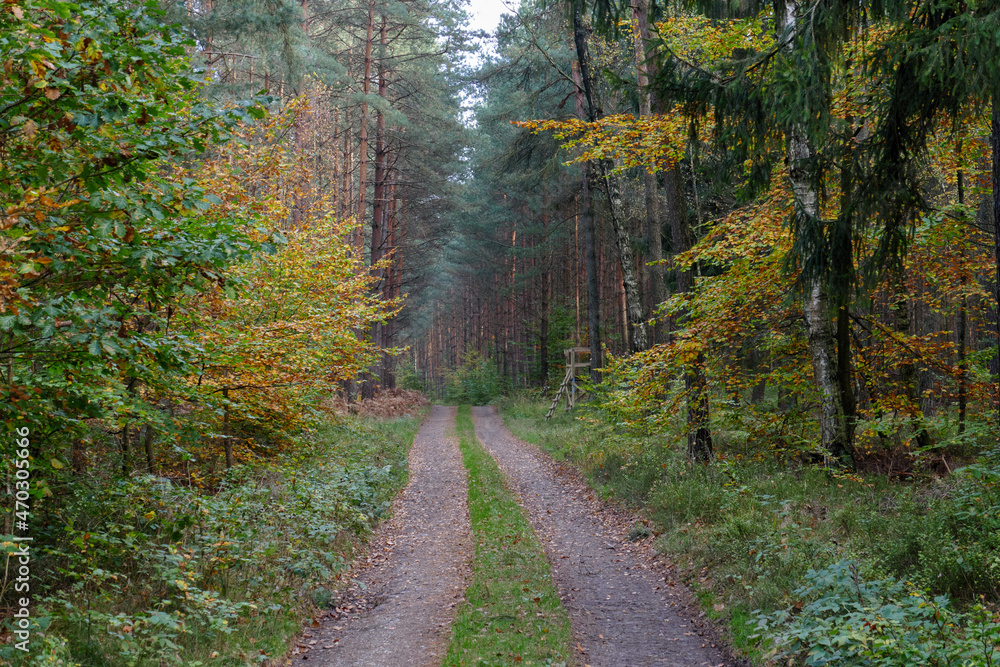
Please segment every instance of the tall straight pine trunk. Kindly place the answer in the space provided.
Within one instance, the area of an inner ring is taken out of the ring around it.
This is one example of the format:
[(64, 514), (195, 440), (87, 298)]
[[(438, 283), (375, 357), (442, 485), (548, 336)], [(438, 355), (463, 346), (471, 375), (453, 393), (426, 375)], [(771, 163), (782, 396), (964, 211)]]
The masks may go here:
[(367, 97), (370, 91), (370, 84), (372, 64), (372, 48), (375, 14), (375, 0), (369, 0), (364, 58), (362, 86), (363, 96), (361, 106), (361, 117), (359, 121), (359, 163), (358, 172), (359, 192), (357, 214), (359, 224), (363, 223), (366, 214), (368, 144), (368, 114), (369, 108)]
[[(586, 277), (588, 318), (588, 332), (590, 352), (590, 373), (592, 381), (598, 382), (600, 378), (598, 370), (602, 365), (602, 352), (600, 322), (600, 309), (599, 280), (597, 268), (596, 238), (592, 208), (590, 181), (591, 171), (589, 161), (581, 164), (581, 191), (579, 201), (579, 215), (584, 231), (584, 249)], [(577, 112), (581, 119), (586, 118), (584, 92), (578, 63), (574, 63), (572, 68), (576, 90), (576, 98)]]
[[(1000, 91), (994, 92), (992, 115), (992, 178), (994, 225), (995, 255), (996, 260), (994, 290), (994, 302), (996, 317), (997, 348), (996, 367), (1000, 368)], [(998, 415), (1000, 415), (1000, 387), (999, 385), (997, 394), (998, 402), (996, 406)]]
[[(364, 54), (362, 88), (363, 95), (359, 130), (358, 204), (357, 210), (358, 236), (360, 244), (359, 250), (363, 251), (363, 242), (364, 234), (362, 229), (367, 212), (367, 176), (369, 140), (368, 135), (369, 106), (367, 97), (370, 91), (370, 84), (372, 65), (372, 57), (375, 14), (375, 0), (369, 0)], [(370, 399), (373, 395), (373, 383), (369, 378), (361, 383), (361, 399)], [(364, 332), (357, 332), (359, 338)]]
[[(372, 211), (370, 260), (373, 267), (386, 256), (389, 244), (387, 188), (388, 166), (388, 152), (385, 114), (380, 106), (376, 111), (376, 125)], [(384, 100), (388, 100), (388, 85), (387, 66), (385, 61), (387, 41), (387, 16), (383, 13), (380, 18), (378, 76), (378, 96)], [(374, 322), (372, 326), (372, 343), (383, 349), (388, 347), (389, 323)], [(389, 358), (384, 353), (380, 353), (378, 367), (373, 374), (385, 389), (388, 374)], [(372, 289), (382, 292), (385, 296), (388, 276), (385, 268), (380, 268), (374, 271), (377, 281)]]
[[(644, 174), (645, 216), (645, 233), (648, 249), (645, 268), (645, 285), (648, 303), (648, 312), (652, 315), (658, 306), (666, 300), (666, 291), (664, 282), (663, 253), (658, 201), (658, 187), (656, 174), (646, 170)], [(649, 89), (649, 56), (647, 52), (647, 45), (650, 39), (648, 21), (648, 0), (632, 0), (631, 8), (634, 25), (634, 46), (639, 94), (640, 115), (645, 117), (652, 116), (652, 98)], [(650, 334), (650, 345), (665, 342), (665, 327), (660, 319), (655, 319)]]

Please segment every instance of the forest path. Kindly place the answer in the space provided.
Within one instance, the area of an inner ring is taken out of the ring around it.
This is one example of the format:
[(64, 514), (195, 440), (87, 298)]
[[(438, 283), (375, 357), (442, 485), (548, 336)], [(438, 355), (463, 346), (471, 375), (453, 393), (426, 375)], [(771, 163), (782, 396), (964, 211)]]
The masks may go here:
[(358, 574), (348, 602), (342, 602), (333, 620), (304, 634), (298, 648), (307, 652), (293, 656), (293, 662), (327, 666), (414, 667), (441, 665), (457, 606), (463, 597), (473, 550), (467, 502), (467, 476), (454, 432), (456, 407), (433, 406), (430, 416), (418, 432), (409, 456), (410, 480), (394, 505), (393, 518), (378, 528), (368, 550), (368, 561)]
[(514, 437), (503, 424), (494, 406), (472, 408), (476, 434), (517, 490), (552, 564), (553, 577), (571, 621), (580, 664), (595, 667), (661, 665), (679, 667), (727, 664), (722, 651), (713, 647), (713, 632), (691, 601), (690, 591), (670, 581), (648, 540), (636, 544), (625, 539), (636, 517), (599, 501), (574, 471), (559, 465), (535, 447)]

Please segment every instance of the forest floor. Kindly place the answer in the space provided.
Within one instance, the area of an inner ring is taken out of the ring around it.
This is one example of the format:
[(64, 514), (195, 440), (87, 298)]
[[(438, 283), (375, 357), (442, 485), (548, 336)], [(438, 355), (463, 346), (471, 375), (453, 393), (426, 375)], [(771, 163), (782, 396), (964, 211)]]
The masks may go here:
[[(738, 664), (725, 657), (716, 630), (694, 602), (690, 591), (674, 579), (672, 567), (656, 553), (638, 516), (599, 500), (572, 468), (555, 463), (547, 454), (511, 435), (491, 406), (473, 410), (476, 434), (506, 475), (509, 487), (517, 494), (543, 544), (560, 597), (570, 617), (577, 664), (595, 667), (617, 665), (717, 666)], [(298, 644), (301, 650), (292, 662), (326, 665), (440, 665), (457, 608), (462, 604), (472, 553), (467, 502), (467, 479), (453, 432), (455, 409), (436, 405), (416, 438), (410, 458), (410, 482), (397, 501), (393, 519), (380, 527), (350, 591), (322, 625), (306, 632)]]

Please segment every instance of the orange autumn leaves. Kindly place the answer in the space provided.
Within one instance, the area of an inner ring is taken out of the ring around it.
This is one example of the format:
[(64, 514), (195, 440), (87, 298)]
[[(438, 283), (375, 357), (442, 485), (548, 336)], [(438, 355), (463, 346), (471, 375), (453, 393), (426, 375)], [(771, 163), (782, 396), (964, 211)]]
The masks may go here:
[(684, 157), (688, 122), (677, 109), (675, 113), (637, 118), (626, 114), (607, 116), (592, 123), (577, 119), (520, 121), (513, 124), (536, 133), (552, 132), (556, 139), (563, 141), (563, 148), (579, 151), (570, 163), (607, 159), (616, 160), (621, 168), (643, 167), (652, 170), (672, 167)]
[[(320, 398), (332, 393), (340, 382), (349, 380), (374, 363), (381, 350), (365, 334), (374, 322), (383, 322), (399, 310), (401, 299), (385, 300), (374, 293), (375, 270), (387, 268), (391, 256), (375, 267), (367, 266), (352, 242), (357, 225), (353, 219), (338, 220), (327, 200), (308, 189), (308, 167), (279, 143), (302, 108), (293, 104), (290, 110), (255, 127), (244, 129), (229, 153), (202, 169), (203, 185), (210, 191), (223, 193), (215, 212), (229, 216), (241, 210), (254, 235), (265, 238), (271, 235), (284, 239), (271, 254), (260, 254), (251, 261), (232, 266), (209, 293), (190, 301), (184, 328), (194, 331), (204, 355), (198, 364), (203, 372), (188, 379), (203, 392), (218, 395), (225, 391), (232, 418), (280, 432), (307, 424)], [(298, 206), (304, 212), (298, 225), (288, 228), (291, 206)]]

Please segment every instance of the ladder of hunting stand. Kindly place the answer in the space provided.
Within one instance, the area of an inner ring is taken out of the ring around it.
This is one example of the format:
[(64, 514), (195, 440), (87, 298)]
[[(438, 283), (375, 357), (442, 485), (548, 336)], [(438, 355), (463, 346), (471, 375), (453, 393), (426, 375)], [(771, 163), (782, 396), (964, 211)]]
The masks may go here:
[(589, 357), (590, 349), (583, 347), (575, 347), (564, 350), (564, 355), (566, 359), (566, 375), (545, 418), (551, 419), (562, 396), (566, 394), (567, 412), (575, 406), (576, 401), (580, 394), (576, 379), (577, 369), (590, 368), (590, 361), (580, 361), (580, 355), (585, 354)]

